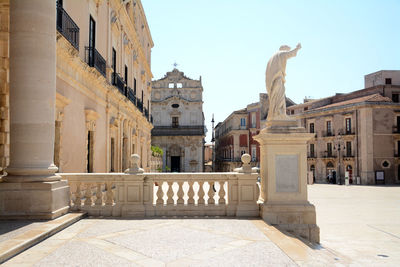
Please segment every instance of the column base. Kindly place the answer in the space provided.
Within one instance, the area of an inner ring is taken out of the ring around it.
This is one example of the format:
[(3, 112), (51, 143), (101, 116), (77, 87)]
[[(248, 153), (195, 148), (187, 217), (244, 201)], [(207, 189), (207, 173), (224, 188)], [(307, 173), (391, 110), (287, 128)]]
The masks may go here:
[(51, 182), (25, 182), (21, 183), (15, 182), (0, 182), (0, 219), (53, 219), (65, 214), (69, 211), (70, 193), (69, 187), (67, 181), (55, 181)]
[(305, 204), (270, 204), (264, 203), (261, 208), (261, 216), (263, 220), (269, 224), (276, 226), (280, 229), (289, 232), (293, 233), (312, 242), (319, 243), (320, 241), (320, 237), (319, 228), (316, 223), (316, 217), (315, 206), (309, 203)]

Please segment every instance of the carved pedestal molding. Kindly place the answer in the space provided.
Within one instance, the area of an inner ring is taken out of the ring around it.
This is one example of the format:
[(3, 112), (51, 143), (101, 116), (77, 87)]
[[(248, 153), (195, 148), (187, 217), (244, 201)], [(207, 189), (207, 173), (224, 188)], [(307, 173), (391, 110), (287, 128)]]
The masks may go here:
[(270, 120), (267, 127), (254, 137), (260, 144), (261, 160), (260, 164), (261, 184), (261, 197), (264, 201), (261, 210), (261, 216), (267, 223), (278, 226), (280, 229), (288, 231), (314, 242), (319, 242), (319, 229), (316, 223), (315, 207), (308, 202), (307, 193), (307, 141), (311, 139), (314, 134), (307, 133), (305, 129), (297, 126), (294, 121), (287, 121), (286, 126), (283, 120), (276, 123)]
[(36, 218), (47, 219), (59, 216), (67, 212), (69, 207), (69, 188), (66, 181), (60, 181), (61, 176), (55, 174), (57, 167), (53, 164), (55, 125), (56, 75), (56, 33), (55, 29), (56, 21), (56, 5), (54, 0), (34, 0), (30, 1), (14, 0), (10, 2), (10, 158), (10, 164), (6, 171), (8, 175), (0, 185), (0, 205), (1, 217), (28, 218)]

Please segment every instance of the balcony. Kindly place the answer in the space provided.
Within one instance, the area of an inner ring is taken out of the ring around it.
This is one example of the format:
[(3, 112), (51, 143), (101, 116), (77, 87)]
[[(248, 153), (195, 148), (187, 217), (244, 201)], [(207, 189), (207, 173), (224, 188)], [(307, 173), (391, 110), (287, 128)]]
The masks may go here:
[(143, 112), (143, 102), (139, 99), (136, 100), (136, 105), (138, 109), (142, 112)]
[(325, 152), (321, 154), (321, 158), (326, 159), (332, 159), (337, 158), (337, 155), (336, 155), (332, 153), (329, 153)]
[(184, 135), (193, 136), (201, 136), (205, 134), (204, 127), (204, 125), (200, 125), (196, 126), (178, 126), (174, 128), (171, 126), (155, 126), (152, 130), (152, 136), (186, 136)]
[(332, 131), (322, 131), (322, 137), (331, 137), (335, 136), (334, 132)]
[(112, 75), (112, 85), (113, 85), (118, 88), (118, 89), (123, 95), (127, 96), (126, 91), (125, 83), (123, 79), (116, 73), (114, 72)]
[(317, 158), (315, 153), (308, 153), (307, 158), (310, 159), (316, 159)]
[(136, 107), (136, 97), (133, 90), (129, 87), (126, 88), (127, 92), (127, 97)]
[(394, 153), (394, 158), (400, 158), (400, 154), (398, 153)]
[(106, 61), (101, 55), (94, 47), (90, 47), (86, 46), (85, 49), (85, 56), (87, 64), (91, 67), (95, 67), (105, 78), (106, 76)]
[(349, 135), (355, 135), (355, 131), (353, 129), (349, 131), (344, 131), (344, 134), (342, 135), (346, 135), (344, 136)]
[(64, 9), (59, 5), (57, 5), (57, 28), (58, 32), (64, 36), (71, 44), (73, 47), (79, 51), (79, 35), (80, 29)]
[(400, 127), (398, 126), (393, 126), (393, 134), (400, 134)]

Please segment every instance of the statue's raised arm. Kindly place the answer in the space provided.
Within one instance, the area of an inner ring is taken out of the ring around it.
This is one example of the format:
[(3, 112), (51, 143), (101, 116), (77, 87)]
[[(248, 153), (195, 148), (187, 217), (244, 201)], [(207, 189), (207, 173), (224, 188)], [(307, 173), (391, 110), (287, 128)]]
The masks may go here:
[(285, 45), (281, 46), (278, 52), (275, 53), (268, 62), (266, 70), (266, 87), (269, 99), (269, 105), (268, 116), (267, 121), (280, 120), (286, 120), (289, 118), (286, 114), (286, 106), (285, 87), (284, 87), (286, 71), (286, 62), (288, 58), (295, 57), (298, 51), (301, 47), (300, 42), (295, 49), (291, 50), (289, 46)]

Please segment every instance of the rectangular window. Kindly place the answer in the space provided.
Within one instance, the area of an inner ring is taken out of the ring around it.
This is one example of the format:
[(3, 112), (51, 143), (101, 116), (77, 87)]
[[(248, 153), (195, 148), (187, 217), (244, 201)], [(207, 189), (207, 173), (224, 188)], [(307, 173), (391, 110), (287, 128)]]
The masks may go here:
[(252, 161), (256, 161), (257, 159), (257, 155), (256, 150), (257, 152), (256, 145), (252, 145), (251, 148), (251, 153)]
[(349, 141), (347, 141), (346, 144), (346, 155), (347, 157), (351, 157), (352, 155), (352, 143)]
[(169, 83), (168, 87), (170, 88), (174, 88), (174, 83)]
[(115, 170), (114, 162), (115, 162), (114, 158), (115, 154), (115, 139), (113, 138), (111, 138), (110, 151), (111, 149), (110, 154), (110, 172), (114, 172)]
[(172, 126), (173, 128), (177, 128), (179, 125), (179, 117), (172, 117)]
[(114, 73), (116, 73), (116, 64), (117, 66), (116, 61), (117, 57), (116, 55), (116, 51), (113, 47), (112, 50), (112, 68)]
[(316, 157), (315, 156), (314, 144), (310, 144), (310, 157), (312, 158)]
[(314, 123), (310, 123), (309, 126), (309, 132), (311, 133), (315, 133), (314, 127)]
[(327, 143), (327, 155), (328, 157), (332, 157), (332, 143)]
[(398, 140), (397, 143), (397, 155), (399, 158), (400, 154), (400, 140)]
[(183, 84), (181, 83), (177, 83), (177, 88), (182, 88), (183, 86)]
[(396, 133), (400, 133), (400, 116), (397, 116), (396, 119), (396, 127), (395, 131)]
[(252, 128), (256, 128), (256, 114), (257, 113), (253, 112), (251, 114), (251, 126)]
[(240, 124), (241, 128), (246, 126), (246, 119), (245, 118), (241, 118)]
[(124, 72), (125, 76), (126, 77), (124, 77), (126, 85), (128, 84), (128, 68), (125, 64), (125, 74)]
[(351, 118), (346, 118), (345, 123), (346, 121), (346, 134), (351, 134)]
[(290, 113), (292, 116), (294, 114), (294, 110), (291, 110)]
[(392, 83), (392, 79), (390, 78), (386, 78), (385, 81), (386, 86), (387, 85), (391, 85)]
[(307, 111), (308, 109), (308, 107), (304, 107), (304, 111)]
[(332, 132), (331, 121), (328, 121), (327, 120), (326, 125), (327, 136), (331, 136), (332, 134)]
[(94, 145), (93, 139), (94, 135), (94, 132), (92, 131), (88, 131), (87, 140), (87, 173), (92, 173), (93, 171), (93, 163)]
[(95, 22), (91, 15), (90, 17), (89, 26), (89, 63), (90, 66), (94, 66), (94, 57), (95, 39)]
[(399, 94), (397, 93), (392, 93), (392, 101), (395, 103), (399, 103)]
[(136, 78), (134, 78), (134, 94), (136, 97)]

